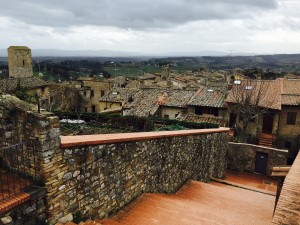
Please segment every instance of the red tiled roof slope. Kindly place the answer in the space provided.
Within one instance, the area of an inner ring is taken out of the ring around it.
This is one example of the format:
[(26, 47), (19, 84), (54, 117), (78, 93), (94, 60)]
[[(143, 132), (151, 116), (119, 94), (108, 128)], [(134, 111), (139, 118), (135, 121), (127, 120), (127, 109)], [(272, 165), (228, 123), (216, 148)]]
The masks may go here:
[(226, 91), (222, 88), (210, 87), (206, 87), (202, 86), (204, 87), (200, 87), (193, 97), (189, 102), (188, 105), (198, 106), (215, 107), (220, 108), (224, 106), (224, 104), (226, 96)]
[(282, 85), (282, 105), (300, 105), (300, 80), (298, 79), (281, 79)]
[[(260, 100), (258, 104), (261, 107), (278, 110), (281, 110), (281, 81), (282, 80), (279, 79), (275, 80), (244, 80), (239, 84), (234, 84), (228, 94), (228, 97), (226, 98), (226, 102), (231, 103), (237, 103), (238, 101), (238, 94), (244, 92), (247, 96), (247, 92), (252, 94), (251, 95), (253, 104), (257, 99), (261, 99)], [(265, 92), (260, 96), (262, 97), (257, 97), (261, 91)]]

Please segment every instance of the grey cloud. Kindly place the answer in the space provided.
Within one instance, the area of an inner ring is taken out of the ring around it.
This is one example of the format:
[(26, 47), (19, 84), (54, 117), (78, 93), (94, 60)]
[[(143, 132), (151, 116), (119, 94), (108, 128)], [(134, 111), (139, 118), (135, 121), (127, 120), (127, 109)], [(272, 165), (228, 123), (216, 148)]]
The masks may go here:
[(66, 27), (82, 25), (113, 26), (127, 29), (128, 28), (143, 30), (143, 29), (169, 27), (182, 24), (189, 22), (200, 20), (248, 18), (258, 13), (269, 9), (273, 9), (277, 8), (277, 0), (193, 0), (104, 0), (25, 0), (15, 0), (15, 1), (1, 0), (1, 16), (10, 17), (24, 22), (28, 24), (35, 25), (57, 27)]

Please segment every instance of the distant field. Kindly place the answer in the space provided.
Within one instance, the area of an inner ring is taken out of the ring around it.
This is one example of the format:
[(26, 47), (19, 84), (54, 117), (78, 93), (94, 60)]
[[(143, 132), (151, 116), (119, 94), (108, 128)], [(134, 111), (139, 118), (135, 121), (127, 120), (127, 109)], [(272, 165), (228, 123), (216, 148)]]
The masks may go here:
[[(156, 73), (161, 72), (161, 67), (156, 66), (152, 66), (146, 65), (148, 66), (127, 65), (116, 66), (116, 73), (115, 72), (115, 67), (104, 67), (104, 71), (105, 70), (111, 74), (113, 76), (116, 74), (118, 77), (118, 75), (129, 76), (139, 76), (143, 74), (144, 73)], [(176, 70), (177, 72), (182, 73), (180, 72), (190, 71), (194, 69), (198, 69), (202, 66), (195, 64), (193, 65), (185, 65), (181, 66), (171, 67), (171, 70)]]
[(116, 66), (117, 71), (116, 69), (115, 71), (115, 67), (104, 67), (104, 71), (105, 70), (111, 74), (113, 77), (116, 73), (117, 77), (118, 75), (129, 76), (139, 76), (143, 74), (144, 73), (156, 73), (161, 71), (161, 69), (160, 67), (150, 66), (145, 66), (127, 65)]

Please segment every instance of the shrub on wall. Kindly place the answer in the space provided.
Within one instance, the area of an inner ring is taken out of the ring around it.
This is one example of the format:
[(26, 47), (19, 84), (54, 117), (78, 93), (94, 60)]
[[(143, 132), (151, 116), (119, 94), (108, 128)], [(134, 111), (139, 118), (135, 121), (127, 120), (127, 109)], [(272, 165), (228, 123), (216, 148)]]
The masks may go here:
[(72, 112), (55, 112), (61, 119), (65, 118), (72, 119), (81, 119), (89, 123), (97, 125), (101, 124), (103, 126), (114, 127), (136, 132), (141, 131), (154, 131), (154, 125), (157, 125), (158, 129), (156, 130), (172, 130), (193, 129), (218, 128), (218, 124), (203, 122), (199, 123), (195, 122), (190, 122), (175, 120), (143, 117), (139, 117), (131, 115), (123, 116), (119, 114), (106, 114), (88, 113), (84, 113), (80, 114)]
[(196, 122), (192, 122), (182, 121), (166, 119), (157, 119), (156, 118), (155, 123), (158, 123), (166, 125), (176, 124), (190, 129), (197, 129), (214, 128), (219, 128), (219, 125), (217, 124), (205, 122), (199, 122), (201, 123)]

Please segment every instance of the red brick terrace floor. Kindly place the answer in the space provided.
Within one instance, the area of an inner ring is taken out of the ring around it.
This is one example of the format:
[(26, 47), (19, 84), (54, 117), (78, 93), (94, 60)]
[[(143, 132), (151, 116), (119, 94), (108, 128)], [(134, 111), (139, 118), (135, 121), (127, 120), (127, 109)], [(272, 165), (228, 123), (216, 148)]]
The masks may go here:
[(214, 225), (218, 224), (239, 225), (248, 224), (255, 225), (271, 223), (275, 200), (274, 196), (223, 184), (217, 186), (210, 184), (192, 181), (183, 186), (175, 195), (149, 194), (144, 194), (124, 210), (119, 213), (111, 219), (101, 223), (107, 225), (119, 224), (130, 225), (182, 225)]
[(0, 170), (0, 213), (2, 213), (26, 201), (30, 198), (29, 194), (26, 193), (22, 191), (23, 189), (28, 187), (31, 185), (30, 181), (20, 178), (15, 175), (10, 174), (3, 170)]
[[(274, 178), (259, 174), (243, 172), (230, 171), (226, 171), (226, 179), (225, 181), (229, 184), (236, 186), (244, 187), (245, 188), (255, 190), (261, 190), (264, 192), (271, 194), (276, 194), (277, 186), (277, 180)], [(211, 183), (217, 185), (219, 184), (215, 182), (214, 182)]]

